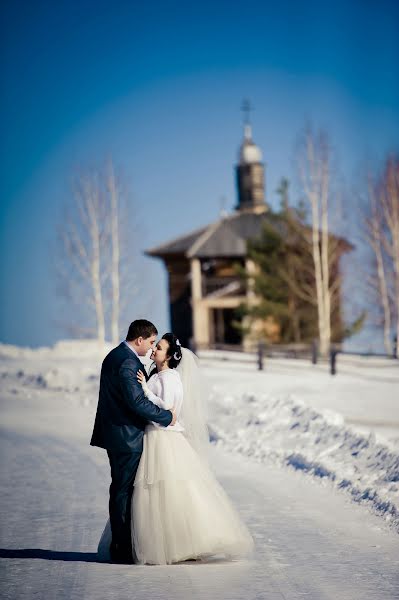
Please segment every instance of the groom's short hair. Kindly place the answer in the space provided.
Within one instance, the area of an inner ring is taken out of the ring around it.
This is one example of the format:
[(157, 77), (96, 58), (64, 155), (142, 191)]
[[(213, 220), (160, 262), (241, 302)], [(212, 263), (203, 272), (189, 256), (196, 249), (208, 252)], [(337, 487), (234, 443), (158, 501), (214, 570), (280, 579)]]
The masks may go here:
[(126, 341), (132, 341), (140, 337), (146, 339), (152, 335), (157, 335), (158, 332), (154, 324), (147, 320), (143, 319), (139, 319), (134, 321), (130, 324), (126, 338)]

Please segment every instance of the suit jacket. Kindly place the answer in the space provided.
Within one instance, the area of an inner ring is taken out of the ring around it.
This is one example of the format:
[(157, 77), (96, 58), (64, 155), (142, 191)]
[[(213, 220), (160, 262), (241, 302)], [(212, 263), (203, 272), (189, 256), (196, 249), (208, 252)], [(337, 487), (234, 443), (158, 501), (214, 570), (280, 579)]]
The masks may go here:
[(102, 364), (98, 405), (93, 432), (90, 444), (112, 451), (141, 452), (143, 448), (143, 437), (146, 424), (150, 421), (154, 421), (166, 427), (172, 422), (172, 412), (161, 409), (146, 398), (141, 385), (137, 379), (137, 373), (140, 369), (145, 373), (144, 366), (135, 354), (123, 342), (107, 355)]

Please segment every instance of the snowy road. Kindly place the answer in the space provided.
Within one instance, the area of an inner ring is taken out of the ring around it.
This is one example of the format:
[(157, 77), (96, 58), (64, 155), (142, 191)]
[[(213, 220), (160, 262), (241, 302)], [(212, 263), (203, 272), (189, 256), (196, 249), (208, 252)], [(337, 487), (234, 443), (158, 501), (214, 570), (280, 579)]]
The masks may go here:
[(299, 473), (249, 461), (239, 456), (225, 454), (219, 449), (213, 451), (213, 464), (218, 476), (251, 529), (256, 541), (256, 555), (251, 562), (188, 564), (169, 567), (153, 567), (101, 564), (94, 562), (96, 544), (106, 517), (109, 475), (105, 452), (87, 446), (94, 412), (91, 407), (75, 406), (60, 393), (49, 389), (16, 389), (11, 386), (2, 394), (1, 465), (2, 490), (1, 513), (1, 598), (6, 599), (92, 599), (167, 599), (267, 599), (356, 600), (372, 598), (383, 600), (399, 598), (399, 537), (384, 522), (333, 489)]

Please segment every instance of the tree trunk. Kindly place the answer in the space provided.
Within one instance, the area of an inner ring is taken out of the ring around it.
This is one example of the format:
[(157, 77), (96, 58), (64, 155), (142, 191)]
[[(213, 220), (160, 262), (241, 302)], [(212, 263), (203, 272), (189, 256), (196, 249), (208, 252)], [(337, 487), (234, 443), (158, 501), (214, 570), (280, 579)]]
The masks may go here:
[(367, 223), (369, 241), (374, 253), (376, 261), (376, 267), (377, 287), (379, 291), (379, 298), (383, 312), (383, 337), (385, 350), (387, 354), (392, 355), (391, 330), (391, 310), (383, 256), (382, 239), (382, 221), (381, 208), (375, 195), (372, 183), (369, 180), (369, 194), (371, 205), (371, 215), (370, 219)]
[(312, 218), (311, 227), (311, 249), (314, 266), (314, 277), (316, 290), (320, 352), (322, 356), (327, 357), (331, 341), (331, 313), (330, 270), (329, 234), (328, 211), (330, 174), (329, 169), (329, 145), (325, 134), (321, 132), (316, 136), (309, 127), (305, 132), (301, 174), (305, 193), (310, 205)]
[(399, 160), (389, 159), (386, 176), (386, 197), (385, 208), (387, 225), (390, 233), (391, 244), (388, 246), (392, 261), (394, 276), (393, 292), (394, 296), (393, 302), (396, 319), (396, 333), (395, 331), (396, 341), (395, 356), (399, 359), (399, 266)]
[(329, 260), (329, 236), (328, 213), (328, 193), (329, 181), (328, 164), (323, 161), (322, 170), (321, 208), (322, 214), (322, 234), (321, 243), (322, 265), (322, 275), (323, 293), (324, 309), (325, 343), (326, 345), (325, 352), (328, 353), (331, 340), (331, 308), (330, 285)]
[(87, 194), (88, 195), (87, 202), (88, 213), (90, 221), (90, 235), (92, 248), (91, 273), (91, 278), (97, 322), (97, 338), (102, 349), (105, 343), (105, 323), (100, 271), (100, 243), (99, 214), (99, 190), (98, 189), (88, 189)]
[(109, 164), (108, 187), (110, 195), (111, 219), (111, 238), (112, 250), (111, 271), (112, 293), (111, 328), (112, 341), (115, 346), (119, 340), (120, 284), (120, 276), (119, 272), (120, 266), (120, 251), (119, 228), (119, 204), (118, 191), (115, 179), (115, 175), (112, 160)]

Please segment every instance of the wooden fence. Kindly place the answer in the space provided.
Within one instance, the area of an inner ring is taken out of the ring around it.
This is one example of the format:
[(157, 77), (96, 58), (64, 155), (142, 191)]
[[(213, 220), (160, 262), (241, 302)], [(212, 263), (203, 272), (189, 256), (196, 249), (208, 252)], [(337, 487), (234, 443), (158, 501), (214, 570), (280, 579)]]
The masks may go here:
[(241, 347), (225, 346), (215, 347), (206, 351), (200, 351), (199, 356), (211, 356), (213, 360), (218, 360), (230, 362), (240, 362), (251, 363), (259, 370), (266, 370), (268, 359), (276, 358), (299, 359), (305, 360), (310, 362), (314, 365), (321, 364), (328, 365), (329, 371), (331, 375), (336, 375), (339, 371), (339, 357), (344, 358), (343, 364), (347, 367), (355, 363), (349, 359), (375, 358), (378, 362), (380, 360), (379, 366), (386, 365), (390, 366), (397, 365), (399, 368), (399, 362), (395, 357), (380, 353), (364, 352), (352, 352), (344, 351), (340, 345), (332, 345), (329, 352), (328, 358), (322, 358), (319, 353), (317, 343), (305, 344), (270, 345), (260, 342), (248, 352), (244, 352)]

